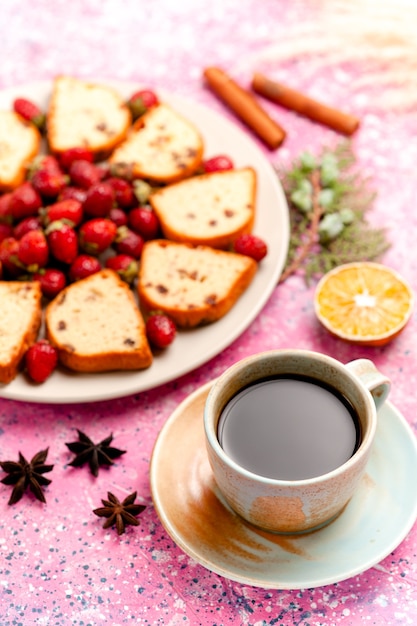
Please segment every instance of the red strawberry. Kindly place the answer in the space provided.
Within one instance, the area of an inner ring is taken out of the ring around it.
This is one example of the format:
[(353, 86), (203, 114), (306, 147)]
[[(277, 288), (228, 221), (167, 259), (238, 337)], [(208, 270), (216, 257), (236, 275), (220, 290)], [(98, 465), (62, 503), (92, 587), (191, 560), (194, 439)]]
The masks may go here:
[(235, 252), (248, 256), (259, 262), (266, 256), (267, 252), (267, 244), (260, 238), (252, 234), (245, 234), (238, 236), (234, 243), (234, 248)]
[(146, 240), (157, 238), (160, 231), (160, 224), (156, 213), (148, 207), (138, 207), (131, 210), (128, 215), (128, 222), (131, 229), (142, 236)]
[(146, 332), (149, 342), (154, 346), (158, 348), (165, 348), (172, 343), (176, 335), (176, 327), (174, 322), (167, 315), (156, 313), (149, 317), (146, 323)]
[(12, 194), (11, 192), (0, 195), (0, 223), (11, 224), (13, 219), (10, 208), (10, 201)]
[(30, 182), (26, 181), (12, 192), (9, 205), (9, 210), (14, 220), (19, 220), (25, 217), (36, 215), (39, 209), (42, 205), (42, 201), (41, 197)]
[(118, 254), (107, 259), (105, 265), (108, 268), (112, 269), (117, 272), (122, 279), (129, 284), (132, 284), (136, 277), (138, 273), (138, 263), (135, 258), (129, 255), (123, 254)]
[(37, 105), (31, 101), (25, 98), (16, 98), (13, 103), (13, 108), (15, 112), (28, 121), (32, 122), (36, 126), (41, 130), (44, 128), (45, 122), (45, 116)]
[(43, 232), (39, 230), (31, 230), (22, 236), (22, 237), (19, 241), (19, 245), (17, 253), (18, 259), (29, 271), (36, 271), (40, 268), (43, 268), (47, 264), (49, 256), (49, 250), (47, 241)]
[(19, 244), (18, 240), (13, 237), (9, 237), (0, 242), (0, 262), (2, 265), (3, 275), (7, 274), (11, 277), (15, 277), (22, 273), (22, 268), (18, 264), (18, 256)]
[(93, 154), (89, 148), (85, 147), (73, 147), (75, 148), (70, 148), (61, 153), (59, 158), (61, 167), (68, 172), (73, 162), (79, 160), (86, 161), (92, 163), (94, 159), (93, 158)]
[(53, 268), (46, 268), (36, 272), (33, 276), (33, 280), (36, 280), (40, 282), (42, 293), (47, 299), (53, 299), (66, 285), (66, 277), (63, 271)]
[(117, 236), (115, 240), (115, 248), (117, 253), (130, 255), (136, 259), (139, 259), (142, 253), (144, 243), (144, 239), (137, 233), (125, 226), (117, 228)]
[(90, 255), (84, 254), (79, 254), (70, 266), (68, 273), (69, 278), (73, 282), (80, 280), (100, 271), (102, 268), (100, 263), (96, 257)]
[(14, 231), (12, 226), (8, 224), (2, 223), (0, 221), (0, 242), (7, 238), (11, 237), (14, 235)]
[(55, 259), (64, 263), (68, 264), (72, 263), (77, 256), (78, 252), (78, 240), (77, 235), (74, 229), (63, 221), (58, 220), (51, 223), (46, 229), (47, 239), (51, 253)]
[(62, 191), (65, 188), (67, 181), (64, 175), (59, 172), (51, 169), (39, 169), (33, 173), (30, 180), (35, 190), (44, 198), (56, 198)]
[(125, 209), (129, 209), (137, 204), (137, 200), (135, 195), (133, 189), (132, 185), (126, 180), (121, 178), (112, 176), (113, 177), (108, 178), (106, 182), (111, 185), (114, 191), (115, 200), (118, 206)]
[(219, 155), (206, 160), (203, 163), (203, 168), (206, 173), (210, 173), (214, 172), (230, 170), (234, 168), (234, 164), (232, 160), (228, 156), (224, 155)]
[(77, 160), (71, 163), (69, 170), (69, 174), (72, 184), (83, 189), (87, 189), (101, 180), (103, 175), (102, 171), (95, 164), (85, 160)]
[(83, 219), (83, 208), (80, 201), (73, 199), (65, 199), (67, 200), (62, 200), (48, 206), (43, 213), (43, 219), (46, 226), (55, 221), (64, 221), (74, 227), (79, 225)]
[(100, 254), (105, 250), (110, 247), (115, 239), (117, 231), (117, 227), (109, 218), (94, 218), (81, 225), (79, 232), (79, 241), (82, 249), (89, 254), (96, 255)]
[(63, 190), (59, 197), (59, 200), (63, 200), (72, 199), (77, 200), (81, 203), (83, 203), (86, 197), (86, 190), (75, 186), (67, 185)]
[(114, 205), (115, 199), (115, 194), (112, 186), (107, 182), (100, 182), (92, 185), (87, 191), (85, 200), (83, 204), (84, 213), (92, 217), (107, 217)]
[(16, 239), (20, 239), (28, 232), (34, 230), (42, 230), (42, 225), (40, 216), (32, 216), (23, 219), (16, 224), (13, 230), (13, 235)]
[(27, 351), (25, 355), (25, 363), (27, 373), (32, 380), (37, 383), (43, 383), (52, 374), (56, 367), (58, 362), (58, 350), (50, 344), (47, 340), (42, 339), (33, 344)]
[(137, 118), (144, 114), (147, 110), (153, 106), (157, 105), (159, 102), (157, 95), (153, 91), (149, 90), (139, 90), (133, 94), (130, 98), (128, 102), (129, 107), (130, 107), (133, 119)]
[(39, 170), (46, 170), (57, 173), (62, 175), (63, 173), (61, 169), (58, 161), (56, 157), (52, 155), (38, 155), (33, 159), (28, 168), (28, 174), (29, 180), (33, 174)]
[(123, 226), (127, 226), (128, 222), (128, 217), (127, 215), (121, 208), (117, 207), (113, 207), (110, 212), (108, 217), (115, 223), (117, 227)]

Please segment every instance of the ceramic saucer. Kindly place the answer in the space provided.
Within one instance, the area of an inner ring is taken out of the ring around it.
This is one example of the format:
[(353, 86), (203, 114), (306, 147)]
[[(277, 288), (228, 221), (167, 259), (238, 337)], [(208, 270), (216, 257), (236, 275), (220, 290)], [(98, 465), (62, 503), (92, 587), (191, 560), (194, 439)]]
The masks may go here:
[(374, 448), (367, 470), (359, 489), (341, 515), (326, 528), (303, 536), (283, 536), (261, 531), (247, 524), (227, 506), (216, 487), (206, 453), (203, 426), (203, 406), (212, 381), (196, 391), (182, 402), (166, 422), (157, 439), (152, 456), (150, 477), (153, 501), (161, 522), (169, 535), (182, 550), (197, 562), (213, 572), (232, 580), (259, 587), (281, 589), (299, 589), (316, 587), (337, 582), (361, 573), (386, 557), (398, 546), (411, 529), (417, 517), (417, 491), (414, 486), (417, 473), (417, 444), (413, 432), (402, 415), (388, 401), (379, 413), (379, 421)]

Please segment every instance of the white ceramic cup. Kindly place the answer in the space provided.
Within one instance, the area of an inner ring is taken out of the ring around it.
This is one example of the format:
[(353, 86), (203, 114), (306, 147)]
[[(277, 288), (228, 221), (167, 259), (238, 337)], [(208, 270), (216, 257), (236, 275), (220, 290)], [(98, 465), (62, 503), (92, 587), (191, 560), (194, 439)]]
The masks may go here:
[[(364, 473), (371, 451), (377, 424), (377, 410), (386, 399), (390, 388), (390, 380), (378, 371), (372, 361), (360, 358), (345, 365), (331, 357), (315, 352), (303, 350), (275, 350), (255, 354), (234, 364), (215, 381), (207, 397), (204, 412), (204, 424), (206, 444), (210, 464), (220, 492), (229, 506), (245, 520), (258, 527), (272, 532), (293, 534), (317, 529), (327, 524), (339, 515), (352, 497)], [(350, 458), (334, 469), (322, 475), (298, 480), (285, 480), (261, 476), (242, 467), (226, 454), (218, 439), (218, 423), (223, 410), (228, 401), (247, 386), (267, 378), (282, 377), (282, 375), (315, 379), (319, 385), (327, 385), (346, 398), (353, 407), (360, 423), (361, 437), (359, 446)]]

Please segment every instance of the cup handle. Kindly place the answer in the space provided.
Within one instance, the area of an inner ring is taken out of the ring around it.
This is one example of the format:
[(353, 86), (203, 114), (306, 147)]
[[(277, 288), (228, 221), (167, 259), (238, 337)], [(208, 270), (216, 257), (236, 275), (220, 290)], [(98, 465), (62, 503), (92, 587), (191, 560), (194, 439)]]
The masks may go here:
[(390, 391), (391, 384), (389, 378), (380, 372), (372, 361), (368, 359), (357, 359), (346, 364), (346, 368), (356, 375), (370, 392), (378, 410), (387, 398)]

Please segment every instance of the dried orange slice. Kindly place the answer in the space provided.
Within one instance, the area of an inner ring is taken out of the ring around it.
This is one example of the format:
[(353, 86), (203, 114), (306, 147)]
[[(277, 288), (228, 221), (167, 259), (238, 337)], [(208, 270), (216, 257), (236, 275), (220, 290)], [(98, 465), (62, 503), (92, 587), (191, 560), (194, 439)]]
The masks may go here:
[(315, 313), (322, 324), (332, 334), (346, 341), (358, 344), (372, 346), (383, 346), (397, 336), (403, 329), (411, 317), (414, 299), (413, 291), (406, 281), (394, 270), (378, 263), (368, 262), (356, 262), (339, 266), (323, 275), (316, 288), (314, 302)]

